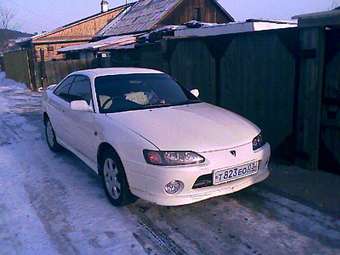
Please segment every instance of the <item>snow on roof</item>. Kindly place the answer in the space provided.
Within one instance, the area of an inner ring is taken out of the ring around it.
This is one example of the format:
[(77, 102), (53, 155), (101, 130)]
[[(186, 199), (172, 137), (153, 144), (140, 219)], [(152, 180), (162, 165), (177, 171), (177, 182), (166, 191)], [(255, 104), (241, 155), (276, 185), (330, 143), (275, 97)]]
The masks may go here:
[(212, 36), (226, 34), (238, 33), (247, 32), (251, 32), (267, 30), (288, 28), (297, 27), (297, 22), (286, 22), (280, 21), (276, 22), (270, 21), (249, 21), (247, 22), (237, 22), (225, 24), (220, 24), (204, 25), (199, 28), (182, 28), (174, 31), (174, 37), (197, 37)]
[(31, 37), (21, 37), (23, 38), (19, 38), (15, 39), (15, 43), (19, 44), (22, 43), (27, 42), (31, 40)]
[(136, 34), (137, 35), (135, 35), (113, 36), (99, 41), (93, 42), (62, 48), (58, 50), (59, 53), (63, 53), (70, 52), (86, 50), (94, 50), (99, 49), (105, 47), (109, 47), (109, 46), (117, 48), (136, 43), (136, 37), (140, 34)]
[(97, 36), (110, 36), (114, 35), (125, 34), (148, 31), (154, 28), (162, 19), (165, 15), (179, 4), (183, 0), (141, 0), (136, 3), (121, 17), (117, 20), (113, 20), (107, 27), (97, 34)]
[(340, 6), (332, 10), (319, 12), (303, 14), (299, 15), (293, 16), (293, 19), (299, 19), (314, 18), (318, 18), (326, 16), (338, 16), (340, 12)]
[(144, 74), (142, 73), (149, 74), (158, 74), (163, 73), (157, 70), (142, 68), (126, 67), (128, 68), (102, 68), (83, 70), (72, 73), (75, 74), (83, 74), (93, 78), (101, 76), (113, 75), (128, 74)]

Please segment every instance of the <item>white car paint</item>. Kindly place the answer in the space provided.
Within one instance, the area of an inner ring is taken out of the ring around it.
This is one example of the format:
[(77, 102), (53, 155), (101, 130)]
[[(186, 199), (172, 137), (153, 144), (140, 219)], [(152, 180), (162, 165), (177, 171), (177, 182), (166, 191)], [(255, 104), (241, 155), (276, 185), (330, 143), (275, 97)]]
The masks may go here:
[[(43, 112), (48, 114), (54, 128), (59, 143), (74, 153), (98, 174), (97, 154), (100, 143), (109, 143), (118, 153), (122, 161), (127, 177), (131, 192), (141, 198), (160, 205), (173, 206), (187, 204), (213, 197), (232, 193), (264, 180), (269, 176), (268, 164), (270, 156), (270, 147), (268, 143), (254, 152), (251, 141), (260, 133), (260, 129), (249, 121), (236, 114), (221, 108), (206, 103), (202, 103), (106, 114), (100, 114), (97, 100), (93, 100), (93, 111), (77, 111), (71, 110), (70, 104), (56, 96), (53, 92), (56, 86), (51, 86), (45, 93), (42, 106)], [(203, 175), (211, 174), (215, 171), (241, 165), (251, 161), (260, 161), (259, 173), (238, 180), (218, 185), (195, 189), (192, 188), (197, 178)], [(157, 166), (148, 164), (145, 160), (143, 153), (144, 149), (151, 150), (182, 151), (194, 151), (205, 157), (206, 161), (200, 165), (180, 166)], [(91, 81), (93, 99), (97, 98), (93, 82), (96, 77), (122, 74), (151, 73), (158, 74), (162, 72), (148, 69), (130, 68), (108, 68), (81, 71), (73, 73), (88, 76)], [(164, 186), (172, 180), (181, 180), (184, 184), (184, 189), (179, 193), (171, 196), (165, 192)], [(230, 154), (230, 150), (237, 150), (237, 157)]]

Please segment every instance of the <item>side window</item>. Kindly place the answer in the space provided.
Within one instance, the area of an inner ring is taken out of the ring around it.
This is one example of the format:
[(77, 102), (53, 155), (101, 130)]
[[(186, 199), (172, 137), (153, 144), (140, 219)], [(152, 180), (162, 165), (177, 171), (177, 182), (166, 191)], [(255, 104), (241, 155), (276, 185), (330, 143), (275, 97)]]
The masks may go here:
[(70, 76), (59, 85), (54, 92), (54, 94), (58, 96), (64, 100), (68, 102), (70, 102), (69, 93), (70, 88), (75, 78), (74, 76)]
[(69, 91), (70, 100), (72, 101), (79, 100), (85, 100), (90, 106), (92, 99), (91, 83), (88, 77), (84, 76), (77, 76), (74, 81)]

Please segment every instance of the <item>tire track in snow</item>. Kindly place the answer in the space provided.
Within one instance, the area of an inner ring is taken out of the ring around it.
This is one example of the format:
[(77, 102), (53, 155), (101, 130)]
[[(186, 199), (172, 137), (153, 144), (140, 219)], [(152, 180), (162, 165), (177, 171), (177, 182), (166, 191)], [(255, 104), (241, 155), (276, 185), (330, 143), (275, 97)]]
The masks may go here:
[(142, 208), (135, 207), (134, 205), (130, 205), (130, 210), (133, 214), (137, 216), (138, 220), (139, 228), (139, 232), (134, 234), (137, 241), (143, 246), (146, 253), (151, 254), (157, 254), (158, 251), (163, 254), (174, 255), (187, 255), (187, 253), (177, 244), (163, 231), (152, 222), (144, 213)]
[(233, 194), (212, 199), (191, 205), (180, 207), (160, 207), (144, 201), (138, 201), (134, 206), (134, 214), (137, 208), (142, 209), (142, 213), (136, 213), (141, 220), (146, 219), (152, 223), (152, 228), (156, 230), (157, 235), (167, 234), (172, 241), (180, 246), (182, 250), (190, 254), (250, 254), (254, 255), (277, 254), (283, 255), (290, 254), (314, 254), (331, 255), (340, 254), (340, 221), (302, 204), (256, 187)]

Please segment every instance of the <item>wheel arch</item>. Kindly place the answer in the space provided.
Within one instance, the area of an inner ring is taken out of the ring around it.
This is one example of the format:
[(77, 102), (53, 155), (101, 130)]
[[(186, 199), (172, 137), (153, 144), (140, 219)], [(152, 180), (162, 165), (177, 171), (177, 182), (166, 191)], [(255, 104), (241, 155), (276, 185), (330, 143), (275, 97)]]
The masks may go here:
[(102, 175), (102, 171), (104, 170), (102, 168), (105, 158), (104, 159), (105, 153), (109, 152), (114, 153), (114, 154), (120, 161), (122, 163), (121, 159), (119, 155), (112, 145), (106, 142), (104, 142), (100, 144), (97, 151), (97, 155), (98, 173), (100, 175)]
[(47, 113), (45, 111), (43, 114), (43, 121), (45, 125), (46, 125), (46, 124), (49, 119), (49, 117)]

